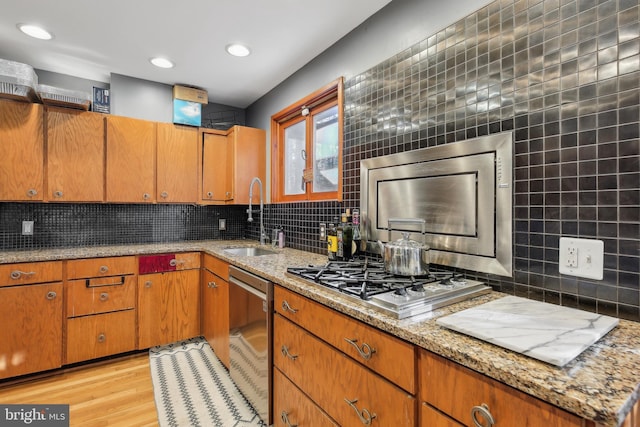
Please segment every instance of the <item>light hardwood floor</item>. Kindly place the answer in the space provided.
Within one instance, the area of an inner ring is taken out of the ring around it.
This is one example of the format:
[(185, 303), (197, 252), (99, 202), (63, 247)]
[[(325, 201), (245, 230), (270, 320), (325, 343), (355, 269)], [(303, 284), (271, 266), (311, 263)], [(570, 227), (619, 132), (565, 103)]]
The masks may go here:
[(6, 385), (0, 384), (0, 403), (9, 404), (70, 404), (70, 426), (94, 427), (105, 426), (137, 427), (158, 425), (148, 358), (148, 353), (144, 352), (139, 354), (101, 364), (89, 365), (62, 372), (49, 377), (31, 380), (20, 384)]

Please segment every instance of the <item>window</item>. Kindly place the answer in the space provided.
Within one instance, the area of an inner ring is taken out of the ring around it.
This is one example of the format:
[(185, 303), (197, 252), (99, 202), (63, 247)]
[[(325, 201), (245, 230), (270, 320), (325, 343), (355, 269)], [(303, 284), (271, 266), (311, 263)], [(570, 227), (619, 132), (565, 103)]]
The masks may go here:
[(271, 118), (272, 164), (272, 202), (280, 202), (315, 200), (341, 200), (342, 195), (343, 79), (339, 79), (286, 108)]

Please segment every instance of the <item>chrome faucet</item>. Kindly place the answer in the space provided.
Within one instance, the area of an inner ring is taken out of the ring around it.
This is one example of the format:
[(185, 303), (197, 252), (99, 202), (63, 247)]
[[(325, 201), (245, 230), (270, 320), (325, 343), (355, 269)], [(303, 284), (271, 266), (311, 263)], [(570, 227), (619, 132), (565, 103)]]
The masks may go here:
[(264, 208), (263, 199), (263, 186), (262, 182), (259, 177), (254, 177), (250, 183), (249, 192), (249, 208), (247, 209), (248, 217), (247, 222), (253, 222), (253, 211), (252, 207), (253, 187), (256, 181), (259, 185), (260, 207), (259, 211), (254, 211), (260, 213), (260, 245), (264, 245), (266, 236), (265, 233), (263, 221), (263, 212)]

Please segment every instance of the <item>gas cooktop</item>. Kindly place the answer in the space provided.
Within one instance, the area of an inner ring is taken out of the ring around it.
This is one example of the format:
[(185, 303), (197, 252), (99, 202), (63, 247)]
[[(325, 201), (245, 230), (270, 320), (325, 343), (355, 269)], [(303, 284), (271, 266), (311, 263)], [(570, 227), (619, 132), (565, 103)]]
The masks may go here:
[(467, 279), (449, 272), (431, 272), (424, 276), (402, 276), (386, 273), (382, 260), (375, 258), (363, 257), (347, 261), (330, 261), (323, 265), (313, 265), (287, 268), (287, 275), (320, 285), (342, 293), (349, 297), (363, 301), (376, 310), (401, 319), (429, 312), (435, 309), (490, 292), (491, 288), (479, 282)]

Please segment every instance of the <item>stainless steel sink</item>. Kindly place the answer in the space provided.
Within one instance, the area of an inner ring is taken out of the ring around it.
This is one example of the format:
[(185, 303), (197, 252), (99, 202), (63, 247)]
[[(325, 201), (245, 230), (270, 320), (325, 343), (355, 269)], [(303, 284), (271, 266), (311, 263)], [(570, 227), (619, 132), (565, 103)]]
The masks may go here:
[(240, 247), (236, 248), (225, 248), (223, 251), (231, 255), (242, 256), (256, 256), (273, 255), (277, 254), (277, 252), (267, 249), (260, 247)]

